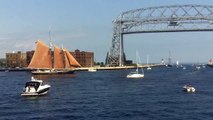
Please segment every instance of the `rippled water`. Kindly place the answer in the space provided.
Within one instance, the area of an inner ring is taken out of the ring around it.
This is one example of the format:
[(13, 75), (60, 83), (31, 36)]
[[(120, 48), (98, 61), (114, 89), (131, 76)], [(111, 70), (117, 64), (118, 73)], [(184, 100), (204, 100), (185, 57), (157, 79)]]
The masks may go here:
[[(0, 119), (18, 119), (22, 120), (27, 119), (54, 119), (101, 120), (172, 120), (211, 120), (213, 117), (213, 68), (208, 68), (208, 67), (197, 70), (192, 66), (187, 66), (186, 70), (175, 68), (177, 67), (169, 68), (164, 67), (158, 68), (154, 68), (149, 71), (145, 70), (145, 78), (141, 79), (127, 79), (126, 75), (132, 70), (98, 71), (94, 73), (83, 71), (76, 71), (74, 75), (70, 76), (46, 76), (44, 82), (50, 84), (51, 88), (48, 95), (41, 97), (30, 97), (32, 98), (21, 97), (20, 95), (26, 82), (30, 80), (31, 74), (26, 72), (0, 72)], [(196, 89), (196, 93), (186, 93), (181, 90), (184, 84), (192, 84)]]

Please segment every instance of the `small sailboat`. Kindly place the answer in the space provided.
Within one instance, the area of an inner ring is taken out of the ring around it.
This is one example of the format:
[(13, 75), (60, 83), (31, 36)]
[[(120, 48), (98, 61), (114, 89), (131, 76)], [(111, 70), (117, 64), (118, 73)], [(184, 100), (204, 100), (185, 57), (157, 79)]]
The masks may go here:
[(147, 70), (151, 70), (152, 69), (149, 65), (149, 56), (147, 54)]
[(139, 73), (138, 71), (138, 67), (135, 72), (130, 72), (127, 76), (127, 78), (143, 78), (144, 76), (144, 74), (143, 73)]
[(138, 58), (140, 62), (140, 59), (138, 53), (136, 53), (136, 63), (137, 61), (136, 65), (137, 63), (136, 70), (137, 71), (131, 72), (127, 75), (127, 78), (143, 78), (144, 76), (144, 72), (142, 66), (141, 68), (141, 72), (140, 74), (139, 69)]
[(177, 59), (176, 63), (176, 67), (179, 68), (179, 61)]
[(172, 63), (171, 52), (169, 52), (168, 64), (167, 67), (172, 67)]
[(47, 84), (43, 85), (43, 81), (42, 80), (38, 80), (32, 77), (31, 80), (32, 81), (27, 82), (25, 85), (24, 91), (22, 92), (21, 96), (39, 96), (47, 94), (49, 89), (51, 86)]

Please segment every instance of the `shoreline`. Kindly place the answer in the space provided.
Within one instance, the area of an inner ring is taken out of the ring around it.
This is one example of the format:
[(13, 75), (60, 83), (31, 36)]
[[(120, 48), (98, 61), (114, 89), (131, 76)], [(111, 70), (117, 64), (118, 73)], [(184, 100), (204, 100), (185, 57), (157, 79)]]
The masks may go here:
[[(133, 69), (137, 67), (135, 66), (123, 66), (119, 67), (120, 66), (116, 67), (93, 67), (91, 68), (95, 68), (97, 70), (118, 70), (129, 69)], [(148, 66), (151, 67), (161, 67), (166, 65), (160, 64), (152, 64), (150, 65), (143, 65), (138, 67), (141, 68), (147, 68)], [(83, 67), (81, 68), (75, 68), (75, 71), (88, 71), (91, 67)]]
[[(97, 70), (118, 70), (129, 69), (133, 69), (137, 67), (135, 66), (123, 66), (119, 67), (119, 66), (117, 67), (92, 67), (95, 68)], [(10, 72), (23, 71), (30, 72), (31, 70), (32, 69), (24, 68), (0, 68), (0, 72), (7, 72), (12, 71)], [(147, 65), (139, 66), (139, 68), (147, 68), (148, 66), (153, 67), (161, 67), (166, 65), (160, 64), (149, 64), (151, 65)], [(90, 67), (83, 67), (79, 68), (76, 68), (73, 70), (78, 71), (88, 71), (88, 69), (92, 68)]]

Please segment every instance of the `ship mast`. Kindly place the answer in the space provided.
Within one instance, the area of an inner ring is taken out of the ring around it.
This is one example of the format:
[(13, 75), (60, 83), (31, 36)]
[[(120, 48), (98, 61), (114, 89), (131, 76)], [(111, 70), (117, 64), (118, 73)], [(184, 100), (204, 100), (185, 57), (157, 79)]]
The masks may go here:
[(66, 68), (65, 57), (65, 51), (63, 47), (63, 43), (62, 45), (62, 49), (61, 47), (62, 53), (63, 64), (64, 66), (62, 67)]
[(168, 62), (169, 65), (172, 65), (172, 60), (171, 55), (171, 51), (169, 51), (169, 55)]
[(54, 55), (52, 51), (52, 45), (53, 47), (52, 42), (51, 31), (51, 27), (49, 27), (49, 49), (51, 56), (52, 64), (52, 68), (54, 68)]

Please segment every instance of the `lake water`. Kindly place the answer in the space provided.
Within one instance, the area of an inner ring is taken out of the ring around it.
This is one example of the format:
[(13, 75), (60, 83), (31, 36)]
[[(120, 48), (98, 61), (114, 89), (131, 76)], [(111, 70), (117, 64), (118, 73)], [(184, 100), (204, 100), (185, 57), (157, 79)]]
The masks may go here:
[[(123, 70), (99, 71), (92, 73), (85, 71), (76, 71), (74, 75), (68, 76), (46, 76), (41, 78), (47, 83), (51, 85), (50, 91), (47, 95), (40, 97), (31, 97), (29, 98), (20, 96), (21, 93), (26, 82), (30, 80), (31, 74), (27, 72), (0, 72), (0, 119), (17, 120), (15, 119), (26, 120), (31, 119), (37, 120), (41, 119), (60, 120), (64, 119), (73, 120), (205, 120), (212, 120), (213, 116), (213, 68), (203, 68), (202, 66), (200, 70), (196, 70), (194, 66), (188, 65), (185, 70), (174, 67), (170, 68), (164, 67), (154, 68), (148, 71), (144, 69), (145, 77), (141, 79), (129, 79), (125, 76), (134, 69)], [(188, 93), (181, 91), (184, 84), (190, 84), (196, 88), (196, 93)]]

